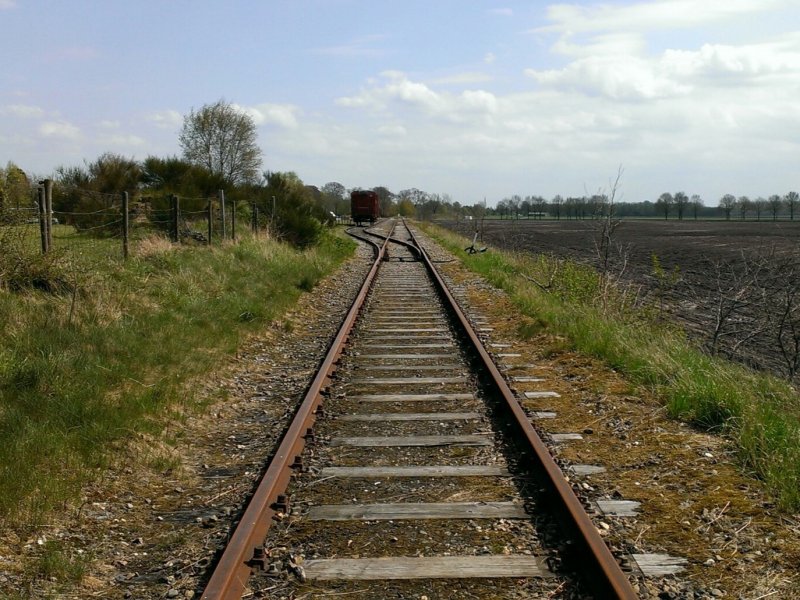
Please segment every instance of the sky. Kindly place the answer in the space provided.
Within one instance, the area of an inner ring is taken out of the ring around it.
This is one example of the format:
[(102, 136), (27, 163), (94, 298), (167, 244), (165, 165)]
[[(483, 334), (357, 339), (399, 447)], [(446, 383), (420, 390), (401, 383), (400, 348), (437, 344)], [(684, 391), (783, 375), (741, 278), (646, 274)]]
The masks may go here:
[(414, 187), (470, 205), (485, 199), (490, 206), (510, 195), (572, 196), (608, 190), (620, 167), (623, 172), (617, 198), (627, 202), (655, 201), (663, 191), (699, 194), (707, 206), (717, 205), (722, 194), (766, 196), (800, 189), (800, 0), (667, 0), (558, 3), (514, 0), (0, 0), (0, 166), (12, 161), (33, 176), (48, 176), (59, 166), (83, 165), (108, 151), (137, 159), (181, 155), (178, 137), (186, 113), (224, 98), (254, 118), (266, 171), (295, 171), (306, 184), (321, 186), (334, 180), (349, 188), (384, 186), (395, 192)]

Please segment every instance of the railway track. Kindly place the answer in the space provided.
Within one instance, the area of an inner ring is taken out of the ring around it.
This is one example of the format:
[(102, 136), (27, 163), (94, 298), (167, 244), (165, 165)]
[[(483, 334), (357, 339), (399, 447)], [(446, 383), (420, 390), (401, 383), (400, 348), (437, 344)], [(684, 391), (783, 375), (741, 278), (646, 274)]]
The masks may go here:
[(508, 598), (527, 597), (636, 598), (633, 589), (479, 339), (428, 258), (406, 226), (385, 222), (376, 247), (376, 262), (277, 451), (211, 575), (203, 599), (254, 597), (287, 598), (341, 595), (364, 598)]

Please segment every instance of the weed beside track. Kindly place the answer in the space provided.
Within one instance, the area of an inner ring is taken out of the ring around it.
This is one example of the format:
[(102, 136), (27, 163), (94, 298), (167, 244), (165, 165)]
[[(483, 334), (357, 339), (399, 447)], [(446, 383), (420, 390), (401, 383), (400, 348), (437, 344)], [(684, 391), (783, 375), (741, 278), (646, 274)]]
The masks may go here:
[(522, 253), (508, 253), (493, 249), (489, 252), (464, 256), (463, 249), (469, 241), (439, 228), (425, 227), (426, 231), (451, 251), (462, 255), (465, 265), (508, 293), (513, 302), (536, 326), (567, 337), (576, 350), (601, 359), (628, 376), (631, 380), (656, 392), (663, 400), (673, 416), (708, 430), (722, 432), (733, 440), (744, 468), (755, 473), (764, 480), (784, 509), (797, 510), (800, 506), (800, 398), (790, 385), (778, 379), (704, 353), (689, 341), (678, 328), (657, 318), (653, 311), (631, 305), (621, 291), (605, 284), (599, 273), (589, 267), (568, 261), (563, 262), (551, 287), (545, 290), (532, 281), (548, 282), (554, 270), (546, 256)]
[(234, 353), (244, 337), (256, 333), (291, 307), (301, 293), (308, 290), (352, 253), (354, 244), (340, 236), (328, 235), (319, 247), (301, 252), (270, 239), (250, 237), (212, 249), (180, 248), (165, 242), (139, 245), (138, 254), (124, 263), (100, 240), (49, 265), (49, 276), (71, 283), (67, 289), (46, 292), (42, 288), (0, 289), (0, 438), (0, 518), (35, 527), (55, 508), (73, 499), (79, 488), (105, 466), (118, 444), (138, 433), (155, 432), (194, 400), (184, 384), (211, 369), (222, 356)]

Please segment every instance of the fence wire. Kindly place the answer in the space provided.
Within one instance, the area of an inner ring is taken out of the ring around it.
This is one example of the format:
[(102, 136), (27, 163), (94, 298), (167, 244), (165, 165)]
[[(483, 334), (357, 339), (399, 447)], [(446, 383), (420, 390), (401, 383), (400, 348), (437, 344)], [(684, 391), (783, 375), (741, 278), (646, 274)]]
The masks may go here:
[[(223, 230), (230, 239), (232, 230), (232, 206), (226, 207), (224, 224), (218, 198), (179, 198), (176, 203), (173, 196), (132, 194), (128, 206), (128, 228), (126, 233), (122, 195), (98, 192), (69, 185), (58, 184), (53, 188), (49, 219), (45, 218), (39, 205), (39, 194), (34, 191), (27, 206), (0, 208), (0, 255), (12, 247), (28, 253), (57, 253), (61, 255), (71, 254), (84, 260), (96, 260), (123, 259), (126, 246), (130, 254), (136, 255), (138, 248), (143, 245), (152, 247), (152, 242), (158, 240), (198, 247), (221, 241)], [(240, 227), (248, 226), (244, 220), (240, 220)]]

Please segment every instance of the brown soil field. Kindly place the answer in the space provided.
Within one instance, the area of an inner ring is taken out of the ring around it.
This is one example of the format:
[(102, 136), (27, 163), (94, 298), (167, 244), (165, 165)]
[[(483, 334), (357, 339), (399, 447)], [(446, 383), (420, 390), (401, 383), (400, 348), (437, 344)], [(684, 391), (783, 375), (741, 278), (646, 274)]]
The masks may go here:
[[(697, 342), (708, 349), (715, 345), (714, 335), (717, 331), (716, 349), (722, 355), (783, 376), (790, 373), (789, 361), (800, 355), (799, 338), (783, 333), (784, 349), (778, 343), (776, 318), (788, 308), (792, 314), (792, 326), (800, 326), (800, 295), (795, 288), (800, 288), (800, 221), (765, 221), (621, 220), (613, 231), (609, 271), (624, 284), (641, 287), (642, 296), (664, 302), (666, 311), (689, 331)], [(597, 247), (602, 235), (603, 220), (486, 220), (482, 223), (471, 221), (451, 221), (438, 223), (471, 238), (478, 228), (479, 245), (535, 253), (544, 253), (597, 266), (601, 264)], [(660, 278), (655, 275), (654, 255), (665, 274)], [(727, 312), (724, 322), (719, 317)]]

